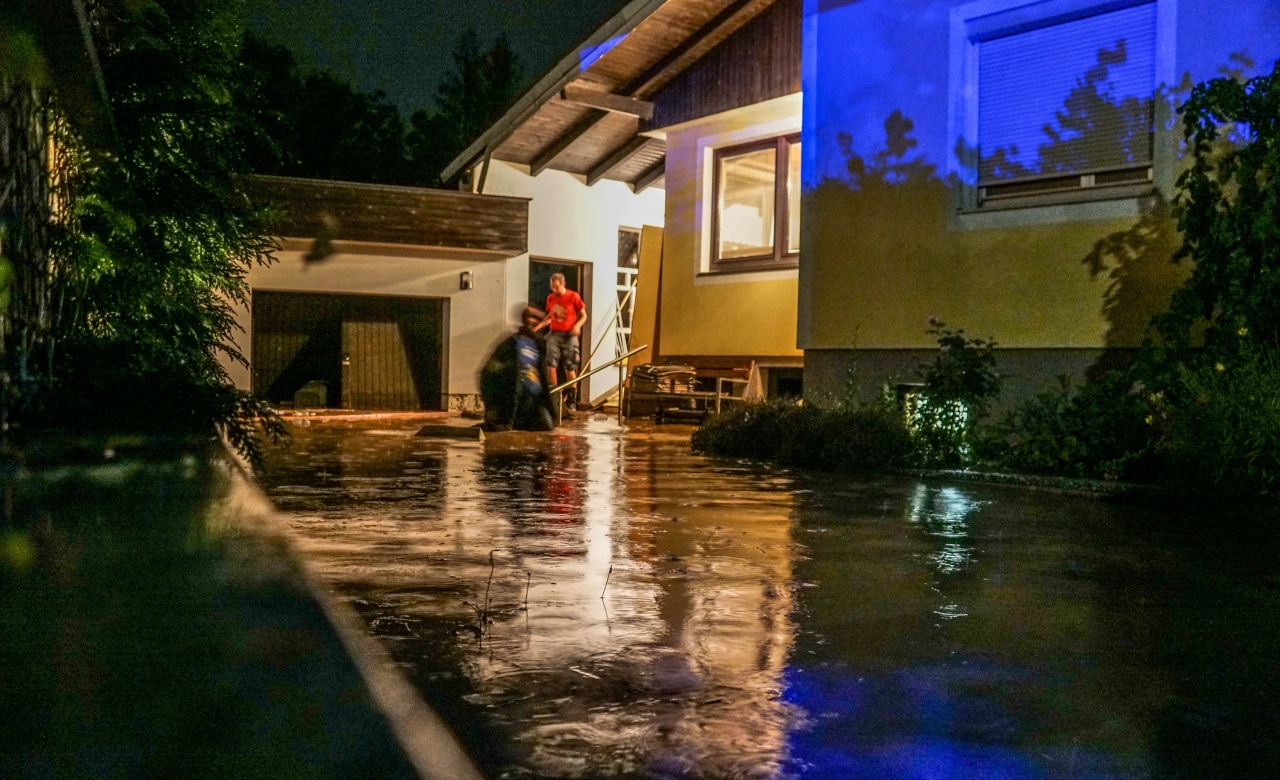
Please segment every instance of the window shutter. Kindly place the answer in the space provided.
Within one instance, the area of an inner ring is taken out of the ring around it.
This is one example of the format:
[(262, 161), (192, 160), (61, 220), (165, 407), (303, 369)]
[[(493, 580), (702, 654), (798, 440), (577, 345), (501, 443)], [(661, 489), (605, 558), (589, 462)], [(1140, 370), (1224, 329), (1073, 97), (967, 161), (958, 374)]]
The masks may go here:
[(1151, 165), (1152, 110), (1155, 81), (1155, 3), (1149, 3), (981, 41), (978, 45), (978, 141), (980, 145), (979, 185), (1001, 184), (1028, 178), (1067, 174), (1087, 174), (1138, 168)]

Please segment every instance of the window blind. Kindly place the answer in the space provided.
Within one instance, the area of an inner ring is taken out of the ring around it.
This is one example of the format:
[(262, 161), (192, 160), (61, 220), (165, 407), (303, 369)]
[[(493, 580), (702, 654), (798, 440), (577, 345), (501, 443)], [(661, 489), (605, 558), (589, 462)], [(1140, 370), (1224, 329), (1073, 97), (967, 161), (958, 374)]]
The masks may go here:
[(978, 44), (978, 100), (979, 184), (1005, 183), (1036, 176), (1097, 172), (1149, 165), (1151, 160), (1152, 108), (1155, 83), (1155, 3), (1149, 3), (983, 41)]

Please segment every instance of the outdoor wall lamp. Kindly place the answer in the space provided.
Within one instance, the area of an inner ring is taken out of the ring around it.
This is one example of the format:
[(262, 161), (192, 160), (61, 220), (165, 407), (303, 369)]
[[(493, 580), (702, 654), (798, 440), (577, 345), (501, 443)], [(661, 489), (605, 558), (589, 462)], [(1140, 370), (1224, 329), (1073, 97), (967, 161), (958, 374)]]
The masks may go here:
[(460, 290), (469, 290), (473, 288), (473, 279), (472, 272), (468, 271), (465, 271), (460, 273)]

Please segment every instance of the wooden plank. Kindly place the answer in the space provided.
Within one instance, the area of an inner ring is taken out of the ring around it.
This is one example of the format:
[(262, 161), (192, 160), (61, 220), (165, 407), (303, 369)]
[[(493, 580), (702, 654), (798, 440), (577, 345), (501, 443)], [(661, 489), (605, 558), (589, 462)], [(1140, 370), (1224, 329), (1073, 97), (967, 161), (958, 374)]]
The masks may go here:
[(639, 194), (665, 175), (665, 158), (655, 165), (642, 175), (634, 182), (633, 187), (634, 193)]
[(606, 160), (591, 170), (586, 177), (586, 186), (591, 186), (621, 166), (625, 164), (648, 146), (652, 139), (642, 136), (637, 136), (625, 145), (613, 152)]
[[(583, 71), (577, 62), (562, 61), (561, 66), (579, 70), (560, 75), (554, 84), (546, 79), (528, 92), (500, 122), (496, 123), (451, 163), (447, 175), (454, 175), (462, 166), (474, 164), (489, 148), (497, 158), (528, 165), (540, 171), (551, 164), (536, 165), (565, 132), (577, 126), (566, 114), (576, 105), (553, 99), (572, 84), (585, 89), (646, 101), (685, 69), (772, 5), (776, 0), (665, 0), (636, 13), (628, 27), (632, 31)], [(557, 164), (553, 167), (584, 174), (589, 168)], [(610, 37), (600, 38), (603, 28), (592, 39), (602, 43)]]
[(632, 0), (592, 34), (589, 38), (560, 61), (530, 89), (524, 93), (499, 121), (490, 126), (468, 147), (450, 163), (442, 174), (443, 179), (450, 180), (465, 167), (475, 162), (485, 148), (497, 149), (534, 114), (545, 108), (546, 102), (564, 86), (580, 75), (583, 52), (620, 38), (625, 44), (637, 25), (641, 24), (654, 13), (662, 10), (671, 0)]
[(579, 105), (611, 112), (633, 115), (645, 120), (652, 119), (655, 106), (650, 102), (586, 87), (576, 84), (569, 84), (561, 92), (561, 99)]
[(430, 424), (424, 426), (417, 432), (416, 436), (421, 437), (477, 440), (481, 442), (485, 441), (485, 433), (480, 425), (465, 426), (442, 424)]
[(629, 367), (655, 362), (659, 354), (660, 324), (659, 320), (663, 250), (663, 229), (659, 227), (645, 226), (642, 230), (635, 302), (632, 316), (631, 345), (649, 345), (649, 348), (629, 360)]
[(606, 177), (629, 183), (634, 181), (654, 165), (665, 158), (666, 146), (664, 142), (654, 139), (650, 144), (632, 158), (620, 166)]
[(568, 130), (560, 136), (531, 163), (530, 175), (535, 177), (548, 167), (555, 159), (577, 140), (588, 133), (598, 123), (610, 114), (608, 112), (596, 109), (590, 109), (587, 114)]

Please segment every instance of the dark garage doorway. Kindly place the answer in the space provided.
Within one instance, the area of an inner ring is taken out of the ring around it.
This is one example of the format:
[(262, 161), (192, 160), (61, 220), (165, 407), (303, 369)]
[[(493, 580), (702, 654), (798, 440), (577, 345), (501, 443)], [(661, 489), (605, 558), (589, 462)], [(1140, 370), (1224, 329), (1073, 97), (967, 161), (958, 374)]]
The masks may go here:
[(311, 380), (326, 383), (328, 407), (367, 410), (439, 410), (443, 408), (444, 381), (444, 301), (440, 299), (388, 296), (285, 292), (254, 290), (252, 298), (252, 389), (254, 394), (278, 405), (291, 405), (295, 393)]

